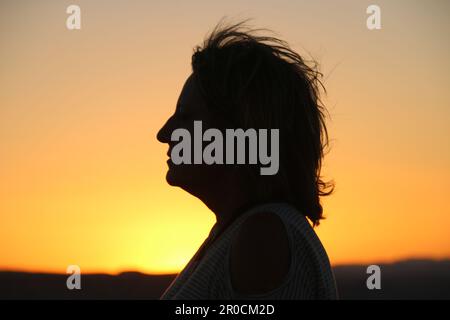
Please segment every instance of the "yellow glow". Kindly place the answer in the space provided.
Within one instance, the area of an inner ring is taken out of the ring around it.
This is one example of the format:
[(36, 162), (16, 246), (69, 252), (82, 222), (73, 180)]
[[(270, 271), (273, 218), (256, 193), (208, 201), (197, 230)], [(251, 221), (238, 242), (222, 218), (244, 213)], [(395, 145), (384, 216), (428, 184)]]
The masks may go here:
[(382, 31), (368, 31), (365, 27), (365, 4), (358, 0), (339, 5), (334, 1), (301, 2), (277, 1), (280, 10), (274, 11), (271, 1), (261, 2), (256, 8), (253, 2), (201, 3), (180, 3), (145, 1), (78, 1), (82, 11), (82, 30), (69, 32), (65, 27), (67, 1), (39, 1), (19, 2), (11, 0), (0, 4), (0, 217), (0, 269), (13, 269), (64, 272), (69, 264), (79, 265), (84, 272), (116, 272), (131, 270), (153, 273), (176, 272), (182, 268), (207, 235), (215, 220), (211, 212), (197, 199), (165, 183), (167, 149), (155, 140), (156, 132), (172, 112), (184, 80), (189, 74), (192, 49), (223, 15), (255, 17), (254, 25), (272, 28), (302, 53), (307, 49), (321, 62), (328, 94), (325, 100), (332, 117), (329, 129), (332, 140), (332, 149), (325, 162), (324, 174), (337, 182), (336, 194), (324, 200), (326, 219), (317, 230), (334, 264), (340, 263), (389, 261), (412, 257), (450, 257), (450, 206), (448, 200), (450, 177), (450, 112), (449, 21), (445, 14), (450, 6), (447, 2), (379, 1), (384, 17)]

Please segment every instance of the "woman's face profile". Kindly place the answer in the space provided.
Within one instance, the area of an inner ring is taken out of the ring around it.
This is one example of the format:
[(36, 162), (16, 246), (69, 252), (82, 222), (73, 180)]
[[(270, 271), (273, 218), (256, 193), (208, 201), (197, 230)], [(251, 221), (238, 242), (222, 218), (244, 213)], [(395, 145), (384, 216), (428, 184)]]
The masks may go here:
[(203, 130), (212, 127), (213, 118), (207, 107), (205, 100), (202, 96), (192, 74), (187, 79), (179, 96), (175, 112), (167, 121), (157, 134), (157, 138), (160, 142), (165, 143), (169, 146), (167, 154), (169, 158), (167, 162), (168, 166), (168, 171), (166, 175), (166, 180), (170, 185), (180, 187), (189, 192), (195, 195), (204, 190), (212, 187), (219, 177), (223, 174), (224, 166), (217, 165), (195, 164), (191, 161), (191, 164), (175, 164), (171, 158), (172, 149), (179, 141), (171, 141), (172, 132), (176, 129), (185, 129), (189, 131), (191, 138), (191, 155), (194, 155), (194, 121), (201, 121)]

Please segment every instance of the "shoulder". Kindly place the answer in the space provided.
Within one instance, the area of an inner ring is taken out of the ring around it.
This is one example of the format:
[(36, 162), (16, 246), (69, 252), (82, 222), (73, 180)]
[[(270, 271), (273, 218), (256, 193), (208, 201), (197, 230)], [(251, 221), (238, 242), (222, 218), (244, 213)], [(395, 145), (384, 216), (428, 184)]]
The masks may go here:
[(289, 270), (290, 264), (290, 257), (289, 238), (283, 222), (277, 214), (270, 212), (259, 212), (251, 215), (241, 224), (233, 238), (231, 248), (230, 267), (232, 284), (234, 289), (240, 293), (253, 294), (263, 293), (274, 289), (280, 285)]

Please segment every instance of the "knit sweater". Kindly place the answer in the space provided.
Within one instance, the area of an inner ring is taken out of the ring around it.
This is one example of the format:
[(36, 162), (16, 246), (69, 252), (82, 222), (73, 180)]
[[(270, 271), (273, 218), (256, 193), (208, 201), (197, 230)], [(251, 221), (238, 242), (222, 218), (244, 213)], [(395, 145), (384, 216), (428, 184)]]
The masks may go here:
[[(334, 277), (327, 254), (316, 234), (305, 216), (292, 206), (286, 203), (269, 203), (254, 207), (240, 215), (212, 244), (206, 251), (200, 261), (193, 258), (179, 274), (164, 293), (161, 299), (258, 299), (337, 299), (337, 291)], [(232, 240), (241, 225), (249, 216), (259, 212), (270, 212), (276, 214), (282, 220), (288, 236), (291, 256), (289, 271), (280, 285), (271, 291), (260, 294), (240, 294), (233, 289), (230, 277), (230, 251)], [(215, 224), (205, 242), (217, 232)]]

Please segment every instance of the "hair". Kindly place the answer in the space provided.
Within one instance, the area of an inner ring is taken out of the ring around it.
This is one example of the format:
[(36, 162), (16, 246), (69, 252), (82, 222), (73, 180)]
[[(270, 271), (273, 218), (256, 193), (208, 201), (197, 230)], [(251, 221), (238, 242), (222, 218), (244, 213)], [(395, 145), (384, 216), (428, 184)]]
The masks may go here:
[(319, 220), (324, 218), (320, 197), (331, 194), (334, 188), (333, 182), (326, 182), (321, 179), (320, 172), (325, 149), (328, 145), (328, 136), (325, 120), (325, 109), (320, 98), (320, 91), (325, 89), (321, 81), (322, 75), (318, 70), (318, 64), (313, 61), (307, 62), (284, 41), (274, 37), (258, 35), (262, 30), (249, 29), (244, 22), (231, 25), (218, 24), (206, 39), (202, 45), (195, 48), (192, 58), (193, 74), (210, 110), (214, 112), (230, 126), (246, 129), (251, 128), (279, 128), (280, 139), (279, 146), (280, 167), (277, 174), (272, 176), (261, 176), (254, 171), (248, 176), (252, 186), (258, 188), (257, 194), (262, 201), (282, 201), (290, 203), (311, 220), (314, 226), (319, 225)]

